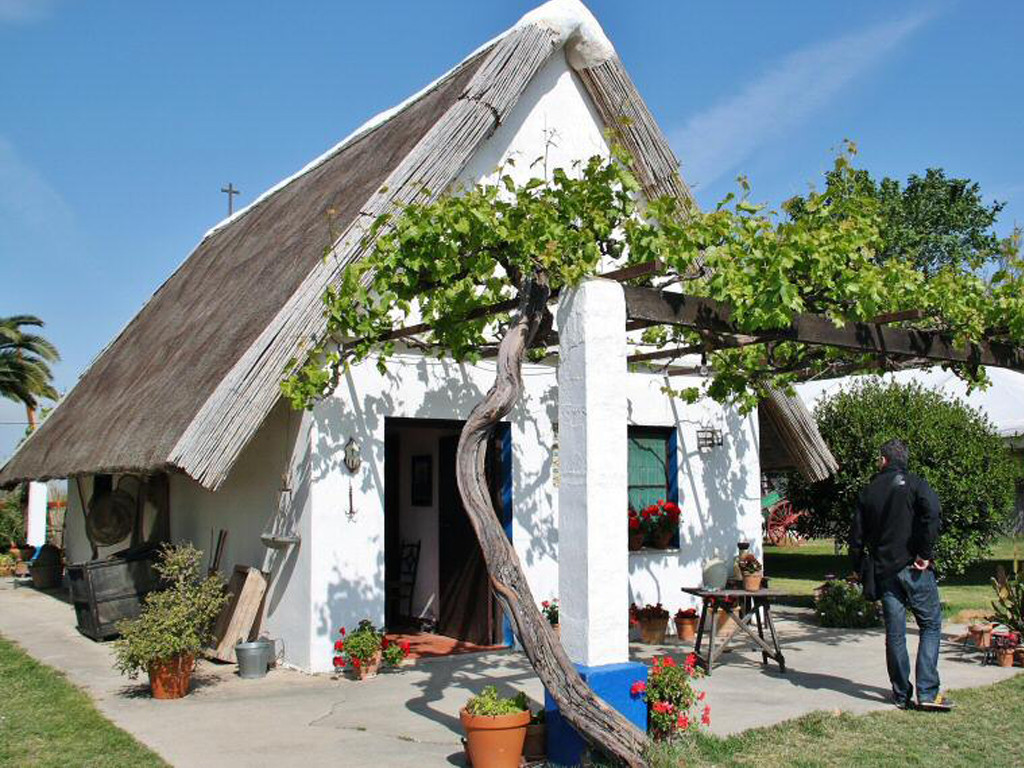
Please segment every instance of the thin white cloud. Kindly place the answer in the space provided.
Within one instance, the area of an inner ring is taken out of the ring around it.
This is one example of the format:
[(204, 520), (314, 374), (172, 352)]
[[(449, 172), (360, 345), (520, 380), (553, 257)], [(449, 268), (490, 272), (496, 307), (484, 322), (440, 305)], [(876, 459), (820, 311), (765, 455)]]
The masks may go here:
[(0, 23), (32, 23), (44, 20), (51, 15), (55, 4), (55, 0), (0, 0)]
[(58, 235), (72, 224), (74, 217), (71, 209), (61, 196), (32, 165), (22, 158), (12, 143), (0, 136), (0, 221), (9, 226), (51, 236)]
[(684, 127), (673, 135), (672, 143), (681, 161), (683, 175), (690, 183), (706, 186), (737, 168), (763, 145), (784, 135), (789, 130), (803, 123), (815, 112), (826, 106), (844, 87), (869, 70), (935, 15), (929, 11), (872, 26), (854, 33), (803, 48), (786, 56), (736, 93), (691, 118)]

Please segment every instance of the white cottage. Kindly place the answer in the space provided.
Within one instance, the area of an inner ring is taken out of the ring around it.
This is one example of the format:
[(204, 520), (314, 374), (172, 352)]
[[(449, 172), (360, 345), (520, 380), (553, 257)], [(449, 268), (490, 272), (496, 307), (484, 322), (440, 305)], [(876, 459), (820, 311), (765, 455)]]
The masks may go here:
[[(208, 547), (219, 530), (228, 531), (221, 566), (254, 565), (270, 574), (261, 631), (282, 640), (287, 663), (315, 673), (329, 670), (336, 629), (365, 617), (390, 625), (415, 619), (449, 637), (486, 645), (513, 641), (488, 592), (485, 571), (455, 488), (453, 458), (459, 425), (493, 381), (494, 362), (463, 365), (405, 350), (383, 376), (371, 364), (355, 367), (311, 413), (294, 413), (278, 396), (285, 364), (322, 325), (319, 296), (343, 264), (360, 256), (359, 234), (373, 213), (427, 185), (434, 190), (486, 180), (505, 159), (517, 158), (514, 174), (527, 179), (533, 159), (543, 156), (549, 170), (609, 151), (606, 130), (617, 126), (647, 195), (687, 195), (671, 151), (598, 24), (576, 0), (556, 0), (536, 10), (404, 103), (380, 116), (216, 227), (99, 356), (35, 434), (0, 472), (0, 483), (69, 477), (66, 547), (70, 563), (110, 555), (130, 541), (95, 547), (85, 523), (99, 492), (113, 485), (144, 496), (134, 541), (159, 535)], [(629, 553), (629, 595), (609, 595), (609, 601), (663, 602), (670, 611), (687, 603), (678, 587), (700, 584), (702, 565), (717, 552), (731, 557), (739, 539), (761, 544), (759, 418), (708, 402), (687, 405), (662, 394), (663, 375), (626, 373), (629, 495), (634, 502), (677, 498), (684, 514), (672, 549)], [(559, 551), (574, 544), (559, 537), (558, 365), (554, 359), (525, 367), (526, 395), (495, 437), (490, 470), (497, 507), (538, 600), (558, 596)], [(774, 440), (773, 466), (785, 450), (778, 436), (815, 430), (800, 404), (792, 401), (763, 422)], [(722, 445), (699, 449), (697, 430), (720, 432)], [(354, 473), (345, 466), (345, 447), (362, 462)], [(169, 532), (158, 530), (159, 509), (168, 510)], [(332, 259), (321, 256), (336, 234)]]

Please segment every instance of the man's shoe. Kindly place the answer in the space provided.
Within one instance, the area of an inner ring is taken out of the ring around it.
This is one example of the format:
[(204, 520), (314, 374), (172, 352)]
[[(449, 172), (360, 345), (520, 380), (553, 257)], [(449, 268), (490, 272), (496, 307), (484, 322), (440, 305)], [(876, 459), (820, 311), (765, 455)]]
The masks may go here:
[(939, 694), (933, 701), (924, 701), (918, 702), (918, 709), (930, 712), (948, 712), (953, 710), (954, 706), (953, 702), (943, 694)]
[(915, 709), (915, 705), (912, 699), (900, 699), (894, 701), (896, 708), (902, 710), (911, 710)]

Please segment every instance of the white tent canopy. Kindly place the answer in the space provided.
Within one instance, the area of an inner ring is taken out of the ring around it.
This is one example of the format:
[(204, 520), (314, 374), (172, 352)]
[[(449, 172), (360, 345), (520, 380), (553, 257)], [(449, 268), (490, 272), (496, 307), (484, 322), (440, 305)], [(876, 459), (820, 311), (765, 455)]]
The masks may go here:
[[(969, 394), (967, 384), (952, 373), (937, 367), (924, 370), (910, 370), (887, 374), (881, 377), (884, 381), (896, 381), (902, 383), (916, 382), (927, 388), (941, 392), (948, 397), (962, 400), (969, 406), (985, 414), (1002, 437), (1010, 439), (1024, 436), (1024, 374), (999, 368), (986, 368), (992, 386), (984, 390), (976, 388)], [(870, 376), (851, 376), (842, 378), (805, 382), (796, 386), (797, 391), (809, 408), (813, 409), (822, 398), (843, 390)]]

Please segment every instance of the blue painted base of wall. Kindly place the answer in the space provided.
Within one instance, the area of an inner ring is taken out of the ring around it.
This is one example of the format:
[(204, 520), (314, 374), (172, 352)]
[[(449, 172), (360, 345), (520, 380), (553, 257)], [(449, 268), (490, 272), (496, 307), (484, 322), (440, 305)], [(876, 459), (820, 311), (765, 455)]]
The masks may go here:
[[(647, 731), (647, 706), (643, 698), (630, 696), (630, 689), (636, 681), (647, 679), (647, 665), (630, 662), (592, 667), (576, 665), (581, 676), (590, 686), (594, 692), (643, 731)], [(586, 743), (563, 717), (551, 696), (545, 692), (547, 755), (549, 763), (565, 766), (575, 766), (580, 763), (586, 749)]]

